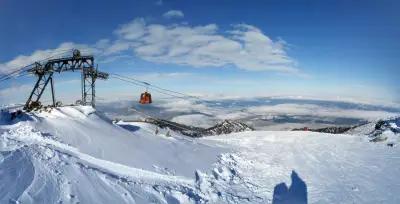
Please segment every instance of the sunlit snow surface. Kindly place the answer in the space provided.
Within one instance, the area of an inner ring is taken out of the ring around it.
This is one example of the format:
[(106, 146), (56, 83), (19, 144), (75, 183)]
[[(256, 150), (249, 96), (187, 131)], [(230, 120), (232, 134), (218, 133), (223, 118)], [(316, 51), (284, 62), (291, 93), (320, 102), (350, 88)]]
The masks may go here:
[(169, 138), (166, 130), (159, 130), (157, 134), (154, 126), (142, 123), (112, 123), (89, 107), (63, 107), (50, 112), (35, 112), (12, 121), (8, 119), (9, 115), (2, 113), (0, 120), (0, 203), (188, 203), (360, 203), (400, 203), (400, 186), (398, 176), (400, 172), (400, 151), (398, 146), (388, 147), (383, 143), (370, 143), (365, 136), (337, 135), (305, 132), (263, 131), (246, 132), (198, 139), (192, 139), (170, 132)]

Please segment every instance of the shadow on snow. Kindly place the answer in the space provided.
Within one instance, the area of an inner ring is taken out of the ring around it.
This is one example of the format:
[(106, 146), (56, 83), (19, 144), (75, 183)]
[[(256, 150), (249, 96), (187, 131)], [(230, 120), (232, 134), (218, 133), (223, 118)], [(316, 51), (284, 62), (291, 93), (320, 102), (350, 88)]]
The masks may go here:
[(291, 174), (291, 185), (288, 189), (288, 187), (285, 183), (281, 183), (277, 184), (274, 188), (273, 200), (273, 204), (304, 204), (308, 203), (307, 194), (307, 186), (305, 182), (299, 177), (297, 173), (293, 170)]
[(135, 132), (136, 131), (140, 129), (140, 127), (132, 125), (126, 125), (123, 124), (119, 125), (119, 126), (129, 131)]

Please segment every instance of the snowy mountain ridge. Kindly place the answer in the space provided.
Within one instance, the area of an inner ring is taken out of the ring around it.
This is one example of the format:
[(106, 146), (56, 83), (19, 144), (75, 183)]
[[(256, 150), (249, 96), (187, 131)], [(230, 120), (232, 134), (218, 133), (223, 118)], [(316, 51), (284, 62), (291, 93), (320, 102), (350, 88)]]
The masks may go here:
[(379, 120), (375, 122), (368, 123), (359, 127), (353, 129), (346, 132), (348, 134), (359, 135), (363, 135), (367, 136), (370, 140), (372, 142), (383, 142), (387, 144), (389, 146), (393, 146), (399, 143), (400, 143), (400, 117), (394, 117), (387, 119), (383, 120)]
[[(161, 128), (167, 128), (179, 133), (183, 135), (195, 138), (207, 136), (214, 136), (224, 134), (228, 134), (238, 132), (251, 131), (255, 130), (253, 128), (242, 122), (235, 120), (225, 120), (214, 125), (214, 126), (207, 128), (198, 127), (186, 125), (166, 120), (153, 118), (148, 118), (144, 121), (147, 123), (153, 124)], [(123, 120), (118, 122), (124, 122)]]
[(195, 139), (186, 137), (177, 132), (171, 132), (170, 137), (166, 137), (167, 129), (162, 129), (155, 135), (156, 126), (147, 123), (133, 122), (111, 123), (90, 107), (77, 106), (56, 108), (48, 111), (24, 113), (12, 121), (7, 113), (2, 113), (0, 120), (0, 203), (171, 203), (283, 203), (280, 201), (294, 201), (300, 203), (399, 203), (398, 193), (400, 189), (394, 176), (399, 174), (399, 148), (393, 148), (369, 142), (365, 137), (306, 132), (268, 131), (249, 131)]
[(242, 122), (238, 121), (230, 120), (225, 120), (219, 123), (218, 123), (214, 126), (205, 130), (205, 134), (203, 135), (217, 135), (234, 133), (239, 132), (249, 131), (253, 131), (254, 129), (251, 127)]

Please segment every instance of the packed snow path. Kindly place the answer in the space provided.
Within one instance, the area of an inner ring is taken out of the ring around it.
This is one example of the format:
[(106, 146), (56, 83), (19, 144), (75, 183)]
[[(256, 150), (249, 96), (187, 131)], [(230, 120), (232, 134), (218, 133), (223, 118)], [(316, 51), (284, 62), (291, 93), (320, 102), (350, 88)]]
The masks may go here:
[(113, 124), (89, 107), (62, 107), (54, 110), (50, 113), (44, 112), (25, 115), (13, 121), (9, 120), (7, 114), (2, 114), (0, 120), (0, 203), (204, 203), (371, 203), (399, 203), (400, 182), (397, 177), (400, 173), (400, 152), (397, 146), (392, 148), (380, 143), (370, 143), (363, 136), (335, 135), (306, 132), (253, 131), (198, 139), (187, 138), (171, 132), (171, 137), (165, 137), (167, 130), (160, 130), (156, 136), (154, 126), (142, 123), (123, 123)]

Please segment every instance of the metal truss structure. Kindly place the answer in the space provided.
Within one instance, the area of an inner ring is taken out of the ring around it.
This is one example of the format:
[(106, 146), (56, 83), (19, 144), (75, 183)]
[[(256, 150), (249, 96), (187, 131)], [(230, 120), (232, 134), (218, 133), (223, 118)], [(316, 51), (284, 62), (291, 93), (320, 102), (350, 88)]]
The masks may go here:
[(73, 57), (65, 57), (56, 59), (52, 59), (42, 64), (37, 62), (27, 71), (37, 76), (38, 78), (30, 95), (28, 99), (25, 104), (24, 109), (28, 111), (40, 106), (40, 99), (45, 90), (49, 83), (51, 88), (52, 105), (54, 108), (57, 104), (55, 97), (55, 93), (54, 84), (53, 74), (57, 72), (58, 73), (70, 71), (74, 72), (79, 70), (81, 73), (81, 82), (82, 94), (81, 105), (91, 105), (95, 108), (95, 83), (96, 79), (107, 79), (109, 75), (108, 73), (98, 71), (97, 67), (94, 67), (94, 58), (92, 55), (82, 56), (79, 50), (73, 50)]

